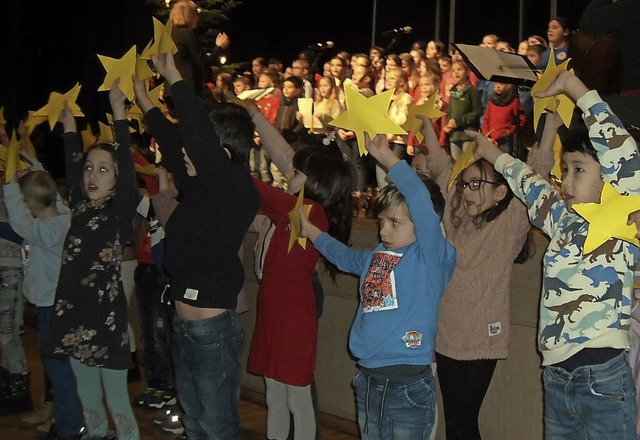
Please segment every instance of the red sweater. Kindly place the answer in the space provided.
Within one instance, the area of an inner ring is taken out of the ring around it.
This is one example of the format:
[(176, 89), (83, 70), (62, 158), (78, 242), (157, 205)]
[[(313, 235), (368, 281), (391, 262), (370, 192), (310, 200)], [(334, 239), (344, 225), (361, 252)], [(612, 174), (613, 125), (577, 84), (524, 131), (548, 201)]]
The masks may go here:
[(520, 128), (522, 128), (526, 119), (522, 106), (518, 98), (514, 98), (507, 106), (498, 106), (492, 102), (489, 102), (486, 108), (482, 124), (482, 133), (486, 135), (491, 130), (490, 137), (495, 140), (501, 139), (506, 136), (512, 136), (516, 130), (516, 121), (519, 121)]

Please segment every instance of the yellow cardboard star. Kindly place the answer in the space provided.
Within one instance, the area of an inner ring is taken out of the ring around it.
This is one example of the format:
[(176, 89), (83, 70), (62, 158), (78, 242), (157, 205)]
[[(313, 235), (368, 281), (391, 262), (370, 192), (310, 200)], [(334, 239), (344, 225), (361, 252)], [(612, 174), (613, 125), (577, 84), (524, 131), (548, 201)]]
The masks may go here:
[[(84, 116), (78, 105), (76, 103), (77, 98), (81, 89), (80, 83), (76, 83), (74, 87), (65, 93), (61, 94), (57, 92), (50, 93), (49, 99), (46, 105), (33, 113), (33, 117), (47, 118), (50, 128), (52, 131), (58, 119), (60, 114), (64, 108), (65, 101), (71, 109), (73, 116)], [(34, 131), (32, 127), (30, 131)]]
[(98, 122), (100, 131), (99, 138), (99, 142), (112, 143), (114, 142), (114, 139), (112, 130), (110, 126), (105, 124), (101, 122)]
[(164, 24), (154, 17), (153, 20), (154, 33), (153, 42), (146, 46), (140, 56), (141, 59), (150, 59), (151, 55), (155, 55), (158, 56), (163, 53), (170, 52), (174, 55), (178, 50), (171, 37), (172, 29), (172, 23), (169, 19), (166, 24)]
[(305, 214), (308, 218), (312, 205), (303, 204), (304, 194), (304, 188), (302, 188), (299, 193), (296, 203), (292, 210), (288, 213), (290, 221), (290, 235), (288, 247), (288, 252), (290, 252), (293, 246), (297, 241), (303, 249), (306, 249), (307, 238), (299, 236), (300, 224), (299, 209), (302, 205)]
[(47, 116), (37, 116), (35, 111), (28, 111), (28, 115), (26, 120), (24, 124), (25, 125), (26, 133), (25, 132), (27, 138), (32, 134), (36, 126), (43, 122), (47, 120)]
[(558, 66), (556, 66), (553, 48), (550, 49), (549, 61), (545, 70), (531, 89), (531, 95), (533, 96), (534, 108), (534, 129), (537, 130), (539, 119), (542, 113), (549, 111), (557, 112), (561, 118), (565, 126), (569, 127), (572, 119), (575, 103), (564, 93), (543, 98), (537, 98), (534, 94), (547, 90), (556, 79), (560, 72), (567, 69), (570, 59), (568, 59)]
[(83, 147), (83, 151), (86, 153), (90, 147), (97, 143), (98, 139), (93, 133), (90, 124), (89, 126), (88, 124), (86, 129), (81, 131), (81, 136)]
[(140, 133), (143, 134), (145, 130), (144, 125), (142, 122), (143, 120), (143, 116), (144, 116), (142, 111), (137, 104), (134, 103), (128, 110), (127, 113), (127, 117), (132, 120), (136, 120), (137, 121)]
[(596, 249), (610, 239), (615, 238), (625, 241), (640, 247), (640, 243), (636, 236), (638, 230), (635, 224), (627, 225), (628, 215), (632, 212), (637, 211), (640, 204), (640, 195), (626, 196), (621, 195), (609, 182), (605, 182), (602, 192), (600, 203), (583, 203), (572, 205), (573, 209), (589, 223), (588, 233), (584, 246), (583, 254), (588, 254)]
[(473, 151), (477, 145), (475, 141), (473, 141), (468, 148), (461, 153), (453, 164), (451, 173), (447, 187), (447, 190), (449, 190), (453, 184), (460, 173), (478, 160), (473, 156)]
[(554, 164), (551, 173), (558, 179), (562, 179), (562, 144), (560, 140), (560, 137), (556, 134), (554, 141), (553, 147), (554, 157)]
[[(0, 145), (0, 171), (5, 171), (8, 158), (9, 154), (9, 148), (1, 144)], [(19, 160), (18, 169), (23, 170), (30, 168), (30, 164), (25, 161)], [(21, 140), (15, 140), (17, 143), (19, 151), (22, 142)], [(14, 142), (14, 140), (10, 138), (10, 147), (12, 142)], [(15, 138), (15, 132), (14, 135)]]
[(119, 77), (120, 79), (119, 87), (129, 101), (133, 101), (134, 97), (134, 93), (132, 77), (136, 70), (137, 59), (136, 52), (136, 47), (134, 44), (122, 58), (118, 59), (111, 58), (103, 55), (97, 55), (104, 68), (107, 72), (103, 83), (98, 89), (98, 91), (109, 91), (115, 80)]
[(160, 94), (162, 91), (163, 87), (162, 85), (156, 87), (148, 92), (148, 96), (151, 101), (154, 105), (154, 106), (158, 107), (162, 110), (166, 109), (165, 108), (165, 106), (160, 100)]
[(434, 121), (446, 114), (435, 107), (435, 102), (438, 95), (434, 93), (427, 101), (420, 105), (408, 105), (408, 114), (407, 121), (401, 127), (408, 132), (412, 131), (419, 143), (424, 139), (421, 131), (423, 127), (423, 121), (416, 116), (420, 115), (428, 117), (432, 121)]
[(150, 67), (147, 60), (142, 59), (138, 57), (136, 61), (135, 73), (137, 78), (145, 81), (145, 83), (148, 83), (149, 79), (155, 76), (154, 72)]
[(339, 115), (328, 124), (355, 132), (359, 149), (360, 155), (368, 154), (365, 145), (364, 132), (368, 132), (371, 138), (378, 134), (408, 134), (405, 130), (390, 119), (387, 113), (394, 89), (389, 90), (381, 94), (367, 98), (356, 90), (350, 87), (345, 88), (346, 111)]

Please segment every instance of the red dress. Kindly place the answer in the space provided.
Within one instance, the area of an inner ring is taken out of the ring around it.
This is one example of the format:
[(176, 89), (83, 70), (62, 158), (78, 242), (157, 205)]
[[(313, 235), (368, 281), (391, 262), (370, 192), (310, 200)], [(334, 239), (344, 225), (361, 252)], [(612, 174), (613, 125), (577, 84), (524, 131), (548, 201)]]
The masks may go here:
[[(287, 252), (290, 233), (290, 223), (288, 214), (296, 204), (297, 196), (289, 195), (254, 178), (255, 183), (262, 201), (261, 209), (276, 226), (265, 259), (262, 282), (258, 294), (256, 323), (248, 361), (248, 372), (255, 374), (262, 375), (286, 384), (298, 386), (307, 386), (313, 382), (316, 355), (318, 323), (312, 279), (320, 256), (309, 240), (304, 249), (296, 242), (289, 253)], [(323, 231), (328, 231), (328, 221), (323, 206), (305, 198), (304, 204), (312, 204), (310, 215), (311, 222)]]

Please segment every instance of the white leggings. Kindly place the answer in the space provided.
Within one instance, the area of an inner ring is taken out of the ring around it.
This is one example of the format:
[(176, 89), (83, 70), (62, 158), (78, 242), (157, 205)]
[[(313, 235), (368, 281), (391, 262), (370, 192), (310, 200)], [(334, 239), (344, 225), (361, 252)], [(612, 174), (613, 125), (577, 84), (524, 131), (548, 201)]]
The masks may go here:
[(294, 440), (314, 440), (316, 433), (316, 424), (311, 392), (311, 385), (302, 387), (290, 385), (265, 377), (266, 387), (266, 401), (268, 409), (267, 418), (267, 438), (274, 440), (286, 440), (288, 436), (290, 427), (290, 412), (293, 416), (294, 428)]

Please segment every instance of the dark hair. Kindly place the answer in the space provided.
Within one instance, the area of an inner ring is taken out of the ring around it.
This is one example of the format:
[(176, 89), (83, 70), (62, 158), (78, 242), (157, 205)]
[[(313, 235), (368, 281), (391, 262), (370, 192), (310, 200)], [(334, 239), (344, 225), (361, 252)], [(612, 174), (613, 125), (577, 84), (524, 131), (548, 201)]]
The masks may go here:
[(233, 88), (233, 78), (231, 74), (227, 72), (220, 72), (216, 78), (221, 80), (223, 86), (228, 90), (232, 90)]
[[(387, 185), (381, 190), (375, 210), (376, 217), (379, 217), (383, 212), (396, 207), (403, 203), (406, 204), (405, 196), (402, 194), (394, 184)], [(433, 207), (440, 220), (443, 218), (445, 205), (445, 199), (438, 184), (426, 176), (423, 175), (419, 177), (429, 192)]]
[(563, 153), (568, 152), (574, 152), (583, 153), (589, 155), (597, 162), (599, 161), (596, 150), (592, 145), (590, 141), (588, 130), (578, 110), (574, 110), (574, 113), (571, 124), (569, 128), (562, 126), (558, 129), (558, 133), (562, 146)]
[(303, 81), (301, 77), (297, 76), (291, 76), (284, 80), (284, 82), (291, 82), (296, 88), (301, 89), (303, 88)]
[(210, 119), (214, 125), (217, 133), (220, 139), (221, 146), (229, 150), (231, 162), (237, 164), (246, 164), (248, 159), (250, 149), (253, 144), (254, 124), (246, 109), (231, 103), (225, 103), (213, 106), (209, 113)]
[[(502, 212), (506, 210), (513, 197), (513, 194), (504, 176), (495, 170), (494, 166), (483, 159), (481, 159), (469, 166), (476, 167), (480, 172), (481, 179), (491, 181), (506, 187), (507, 191), (504, 198), (491, 207), (487, 209), (473, 218), (473, 223), (479, 228), (486, 222), (490, 222), (497, 218)], [(450, 214), (451, 222), (454, 227), (459, 227), (461, 223), (461, 210), (463, 209), (462, 202), (462, 196), (459, 192), (455, 192), (450, 201), (452, 208)], [(458, 178), (462, 180), (462, 172)]]
[(41, 170), (36, 170), (28, 173), (21, 177), (19, 181), (19, 186), (25, 200), (30, 199), (39, 205), (40, 208), (48, 208), (56, 205), (57, 191), (57, 186), (55, 181), (48, 172)]
[[(349, 163), (345, 161), (341, 155), (327, 148), (317, 147), (307, 147), (299, 149), (293, 156), (293, 167), (307, 176), (304, 186), (304, 193), (305, 197), (323, 205), (329, 221), (329, 234), (346, 245), (349, 239), (352, 225), (351, 201), (352, 171)], [(338, 270), (333, 266), (326, 263), (333, 279)]]

